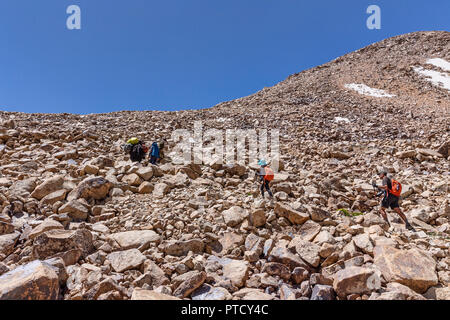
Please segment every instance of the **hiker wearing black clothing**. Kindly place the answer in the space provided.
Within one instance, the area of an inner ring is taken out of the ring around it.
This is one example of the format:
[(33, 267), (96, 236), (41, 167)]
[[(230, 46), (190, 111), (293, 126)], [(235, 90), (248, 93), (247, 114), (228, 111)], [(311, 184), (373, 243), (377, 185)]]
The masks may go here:
[(381, 203), (380, 214), (390, 227), (390, 224), (385, 210), (389, 208), (393, 209), (401, 218), (405, 223), (405, 227), (409, 230), (415, 230), (410, 224), (407, 219), (407, 218), (400, 208), (399, 205), (399, 194), (395, 195), (394, 193), (392, 179), (389, 178), (386, 171), (384, 171), (379, 173), (379, 176), (382, 181), (382, 186), (378, 186), (374, 183), (374, 187), (384, 191), (384, 196)]
[(270, 181), (267, 177), (266, 170), (267, 164), (265, 160), (259, 160), (257, 164), (261, 166), (258, 175), (260, 177), (261, 185), (260, 189), (261, 191), (262, 196), (264, 199), (264, 190), (267, 190), (268, 193), (271, 198), (273, 198), (273, 195), (270, 189), (269, 185)]
[(129, 153), (131, 161), (140, 163), (145, 157), (145, 155), (148, 150), (148, 149), (143, 142), (136, 138), (132, 138), (127, 141), (127, 143), (123, 146), (123, 150), (128, 153)]

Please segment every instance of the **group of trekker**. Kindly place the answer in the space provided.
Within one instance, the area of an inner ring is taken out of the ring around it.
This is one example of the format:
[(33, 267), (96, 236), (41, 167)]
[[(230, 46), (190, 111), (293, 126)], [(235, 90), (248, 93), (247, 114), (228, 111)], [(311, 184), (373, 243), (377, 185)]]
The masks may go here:
[(164, 150), (166, 142), (166, 139), (162, 139), (159, 143), (155, 141), (152, 144), (150, 148), (147, 147), (144, 142), (143, 142), (137, 138), (130, 138), (127, 142), (123, 147), (125, 152), (129, 153), (131, 161), (140, 163), (146, 157), (147, 152), (148, 154), (149, 163), (155, 165), (161, 161), (164, 157)]
[[(405, 224), (405, 227), (409, 230), (414, 230), (399, 206), (399, 201), (402, 187), (399, 182), (387, 176), (387, 171), (381, 171), (378, 175), (381, 180), (382, 178), (382, 185), (378, 186), (375, 182), (372, 183), (373, 187), (382, 191), (378, 194), (383, 196), (381, 201), (380, 214), (389, 226), (391, 226), (386, 213), (386, 209), (391, 208), (398, 214)], [(167, 140), (163, 138), (161, 142), (153, 142), (150, 148), (146, 147), (143, 142), (136, 138), (128, 139), (126, 146), (125, 144), (123, 149), (129, 152), (131, 161), (136, 162), (140, 162), (144, 159), (147, 152), (148, 152), (149, 163), (155, 165), (160, 162), (163, 157), (164, 159), (164, 150)], [(274, 173), (265, 160), (263, 158), (257, 162), (260, 167), (257, 175), (259, 178), (261, 196), (265, 199), (265, 192), (266, 190), (269, 196), (273, 201), (273, 194), (270, 188), (270, 184), (274, 177)]]
[[(379, 186), (373, 181), (373, 187), (382, 191), (378, 195), (382, 195), (380, 211), (381, 215), (390, 228), (391, 226), (386, 213), (386, 209), (391, 208), (398, 214), (405, 224), (406, 229), (414, 231), (414, 229), (409, 222), (399, 206), (399, 202), (402, 188), (401, 184), (397, 181), (388, 177), (387, 171), (381, 171), (378, 175), (381, 180), (383, 185)], [(273, 195), (270, 189), (270, 183), (274, 178), (274, 173), (265, 160), (259, 160), (258, 164), (260, 168), (258, 175), (261, 183), (260, 189), (262, 197), (264, 198), (265, 189), (268, 193), (270, 198), (273, 199)]]

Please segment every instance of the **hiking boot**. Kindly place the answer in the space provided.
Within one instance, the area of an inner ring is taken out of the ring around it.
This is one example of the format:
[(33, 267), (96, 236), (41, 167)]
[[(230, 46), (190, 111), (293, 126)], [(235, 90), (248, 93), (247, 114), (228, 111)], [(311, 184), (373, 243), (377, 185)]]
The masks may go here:
[(416, 232), (414, 231), (416, 231), (414, 227), (408, 222), (405, 224), (406, 229), (412, 231)]

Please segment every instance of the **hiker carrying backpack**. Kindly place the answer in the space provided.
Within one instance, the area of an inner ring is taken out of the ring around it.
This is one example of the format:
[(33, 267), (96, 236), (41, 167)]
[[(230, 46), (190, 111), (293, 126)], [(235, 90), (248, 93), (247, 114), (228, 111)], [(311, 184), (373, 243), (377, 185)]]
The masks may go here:
[(399, 200), (401, 195), (402, 188), (401, 184), (397, 181), (388, 177), (386, 170), (379, 173), (380, 180), (381, 178), (383, 182), (383, 186), (378, 186), (375, 184), (373, 186), (385, 191), (381, 204), (380, 212), (383, 218), (387, 223), (390, 227), (390, 225), (385, 209), (390, 208), (394, 210), (401, 218), (405, 223), (405, 227), (410, 230), (415, 230), (408, 221), (405, 215), (400, 208), (399, 204)]
[(273, 198), (273, 195), (270, 189), (269, 184), (274, 178), (274, 174), (273, 170), (269, 167), (268, 166), (266, 161), (264, 160), (259, 160), (258, 163), (261, 167), (258, 174), (260, 178), (261, 184), (260, 190), (261, 190), (262, 197), (264, 198), (264, 190), (267, 190), (268, 193), (271, 198)]
[(149, 155), (151, 165), (152, 164), (156, 164), (157, 160), (160, 158), (160, 154), (159, 149), (157, 142), (153, 142), (152, 146), (151, 147)]
[(130, 160), (134, 162), (140, 162), (145, 158), (145, 154), (143, 146), (141, 143), (137, 143), (139, 144), (134, 145), (130, 154)]
[(123, 150), (128, 153), (129, 153), (131, 162), (141, 162), (145, 157), (145, 148), (146, 148), (142, 141), (135, 137), (134, 137), (130, 139), (129, 139), (125, 145), (123, 146)]

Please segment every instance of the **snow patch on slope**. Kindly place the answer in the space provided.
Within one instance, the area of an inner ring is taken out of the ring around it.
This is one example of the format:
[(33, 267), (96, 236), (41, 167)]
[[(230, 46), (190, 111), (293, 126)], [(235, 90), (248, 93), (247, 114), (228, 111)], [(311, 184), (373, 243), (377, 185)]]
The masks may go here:
[(223, 117), (215, 119), (215, 121), (224, 123), (225, 122), (230, 121), (230, 119), (228, 118), (224, 118)]
[(446, 60), (439, 58), (434, 58), (432, 59), (428, 59), (426, 63), (429, 64), (433, 65), (439, 68), (440, 68), (445, 71), (450, 71), (450, 62), (447, 62)]
[(426, 77), (426, 80), (430, 82), (434, 85), (448, 90), (449, 92), (450, 90), (450, 76), (446, 73), (442, 73), (437, 71), (431, 70), (427, 70), (422, 67), (414, 67), (414, 71), (421, 75)]
[(334, 121), (338, 123), (341, 122), (350, 123), (350, 120), (347, 118), (340, 117), (336, 117), (335, 116)]
[(364, 95), (383, 98), (381, 97), (389, 97), (387, 98), (395, 97), (395, 95), (392, 95), (383, 90), (369, 87), (364, 84), (357, 84), (354, 83), (350, 84), (346, 84), (345, 86), (346, 88), (354, 90), (363, 95)]

